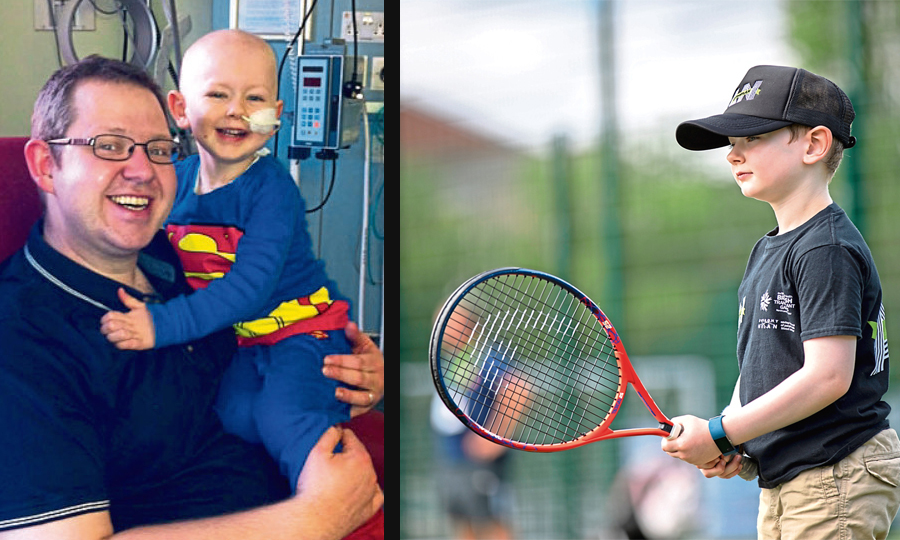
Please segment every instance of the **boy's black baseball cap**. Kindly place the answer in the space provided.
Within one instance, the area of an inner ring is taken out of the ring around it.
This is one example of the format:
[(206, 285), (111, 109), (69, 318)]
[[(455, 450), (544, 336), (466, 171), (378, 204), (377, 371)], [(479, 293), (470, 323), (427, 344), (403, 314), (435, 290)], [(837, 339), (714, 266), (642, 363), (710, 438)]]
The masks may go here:
[(687, 150), (706, 150), (729, 145), (728, 137), (743, 137), (768, 133), (795, 123), (813, 127), (821, 125), (830, 129), (834, 137), (841, 141), (846, 149), (855, 145), (857, 138), (850, 136), (850, 129), (855, 113), (848, 97), (837, 85), (825, 78), (802, 69), (782, 66), (757, 66), (750, 69), (736, 89), (724, 113), (707, 118), (683, 122), (676, 128), (676, 141)]

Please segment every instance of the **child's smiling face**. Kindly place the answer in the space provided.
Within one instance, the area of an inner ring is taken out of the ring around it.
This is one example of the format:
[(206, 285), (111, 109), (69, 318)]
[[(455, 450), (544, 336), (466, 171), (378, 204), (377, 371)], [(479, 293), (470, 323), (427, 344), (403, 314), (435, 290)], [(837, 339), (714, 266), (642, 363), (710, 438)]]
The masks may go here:
[(271, 134), (255, 132), (245, 118), (266, 109), (274, 110), (276, 119), (281, 114), (282, 102), (277, 99), (276, 61), (271, 48), (263, 41), (235, 32), (220, 32), (206, 36), (192, 47), (183, 64), (180, 93), (181, 105), (172, 111), (180, 127), (190, 127), (202, 154), (222, 163), (242, 163), (253, 158), (256, 151), (263, 147)]

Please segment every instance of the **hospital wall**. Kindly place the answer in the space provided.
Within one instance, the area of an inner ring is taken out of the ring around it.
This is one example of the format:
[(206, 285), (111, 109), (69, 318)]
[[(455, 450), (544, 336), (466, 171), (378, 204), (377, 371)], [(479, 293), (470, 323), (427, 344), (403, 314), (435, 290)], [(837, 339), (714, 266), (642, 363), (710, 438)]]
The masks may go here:
[[(340, 151), (332, 170), (332, 163), (314, 158), (291, 162), (287, 158), (294, 108), (293, 87), (287, 77), (282, 82), (281, 98), (285, 101), (285, 116), (277, 154), (284, 165), (293, 168), (308, 207), (318, 205), (334, 178), (333, 194), (322, 210), (308, 215), (310, 230), (317, 255), (326, 262), (326, 268), (342, 294), (353, 301), (355, 320), (362, 316), (364, 329), (373, 334), (381, 334), (383, 273), (383, 92), (367, 92), (368, 112), (364, 116), (374, 126), (368, 135), (362, 134), (359, 141)], [(4, 0), (0, 5), (0, 98), (0, 137), (29, 136), (32, 105), (41, 86), (60, 65), (54, 32), (35, 29), (34, 0)], [(73, 31), (73, 48), (80, 58), (94, 53), (119, 59), (123, 52), (123, 31), (119, 16), (96, 13), (94, 31)], [(177, 0), (176, 5), (179, 17), (190, 16), (192, 28), (181, 43), (183, 49), (210, 30), (229, 27), (232, 0)], [(310, 19), (308, 43), (319, 43), (339, 34), (342, 13), (351, 10), (351, 0), (319, 1)], [(374, 56), (384, 57), (383, 43), (359, 43), (359, 54), (370, 62)], [(384, 11), (384, 0), (358, 0), (357, 11)], [(161, 0), (153, 0), (151, 6), (160, 28), (168, 26)], [(287, 39), (269, 41), (279, 56), (284, 53)], [(165, 90), (175, 88), (172, 80), (162, 82)], [(97, 5), (109, 7), (113, 2), (105, 1)], [(372, 181), (366, 185), (362, 180), (367, 176)]]

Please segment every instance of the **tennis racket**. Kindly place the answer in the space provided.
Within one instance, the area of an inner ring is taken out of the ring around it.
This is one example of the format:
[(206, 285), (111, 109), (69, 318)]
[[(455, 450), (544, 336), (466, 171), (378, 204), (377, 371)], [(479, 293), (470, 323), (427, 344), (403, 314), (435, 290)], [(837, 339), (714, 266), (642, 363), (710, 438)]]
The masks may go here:
[[(501, 268), (477, 275), (460, 286), (442, 306), (432, 332), (429, 351), (432, 376), (441, 400), (469, 428), (486, 439), (511, 448), (536, 452), (560, 451), (607, 439), (650, 434), (674, 439), (682, 432), (659, 409), (636, 374), (615, 328), (599, 307), (575, 287), (557, 277), (537, 271), (518, 268)], [(620, 408), (629, 384), (634, 389), (658, 423), (658, 427), (613, 430), (610, 426)]]

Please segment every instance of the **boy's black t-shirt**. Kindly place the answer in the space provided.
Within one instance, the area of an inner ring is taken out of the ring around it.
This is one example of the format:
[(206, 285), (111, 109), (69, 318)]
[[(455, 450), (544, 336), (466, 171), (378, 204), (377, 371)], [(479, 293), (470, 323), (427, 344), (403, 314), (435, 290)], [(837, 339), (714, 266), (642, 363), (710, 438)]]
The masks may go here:
[(881, 400), (889, 384), (887, 343), (884, 333), (884, 314), (880, 281), (869, 249), (861, 235), (840, 207), (833, 203), (799, 228), (780, 235), (774, 230), (758, 241), (752, 252), (739, 290), (738, 359), (740, 370), (740, 399), (744, 405), (769, 391), (801, 368), (804, 362), (803, 341), (828, 336), (857, 336), (856, 359), (852, 383), (849, 392), (830, 405), (802, 421), (744, 443), (744, 451), (759, 461), (759, 486), (772, 488), (795, 477), (804, 470), (838, 462), (888, 426), (889, 405)]

